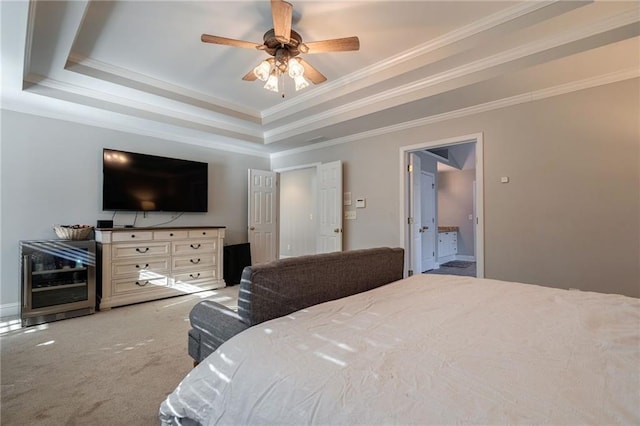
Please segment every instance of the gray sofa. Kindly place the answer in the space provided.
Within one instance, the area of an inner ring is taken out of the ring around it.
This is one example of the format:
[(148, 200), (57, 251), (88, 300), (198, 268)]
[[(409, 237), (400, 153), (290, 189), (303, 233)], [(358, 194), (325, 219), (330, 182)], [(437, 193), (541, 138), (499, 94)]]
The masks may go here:
[(279, 260), (265, 264), (244, 267), (239, 290), (238, 313), (211, 300), (204, 300), (195, 305), (190, 314), (191, 329), (189, 333), (188, 351), (196, 363), (200, 362), (231, 337), (252, 326), (296, 311), (313, 305), (363, 292), (403, 278), (404, 260), (404, 249), (384, 247), (295, 257)]

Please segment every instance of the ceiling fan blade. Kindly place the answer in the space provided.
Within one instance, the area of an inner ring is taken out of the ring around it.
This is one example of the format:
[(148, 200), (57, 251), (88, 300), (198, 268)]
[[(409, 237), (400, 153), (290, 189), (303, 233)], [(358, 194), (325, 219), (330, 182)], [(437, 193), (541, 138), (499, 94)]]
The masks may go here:
[(206, 34), (202, 34), (201, 39), (202, 42), (231, 46), (245, 48), (256, 49), (262, 49), (264, 45), (251, 42), (217, 36)]
[(271, 6), (275, 37), (278, 41), (285, 44), (289, 42), (291, 33), (293, 6), (288, 2), (280, 0), (271, 0)]
[(252, 70), (247, 73), (242, 79), (242, 80), (247, 81), (255, 81), (257, 78), (252, 68)]
[(302, 52), (311, 54), (316, 53), (347, 51), (355, 51), (360, 49), (359, 37), (347, 37), (347, 38), (343, 38), (320, 41), (312, 42), (305, 42), (307, 52)]
[(303, 59), (299, 57), (296, 58), (304, 68), (304, 76), (312, 82), (312, 83), (317, 84), (322, 83), (328, 79), (316, 69)]

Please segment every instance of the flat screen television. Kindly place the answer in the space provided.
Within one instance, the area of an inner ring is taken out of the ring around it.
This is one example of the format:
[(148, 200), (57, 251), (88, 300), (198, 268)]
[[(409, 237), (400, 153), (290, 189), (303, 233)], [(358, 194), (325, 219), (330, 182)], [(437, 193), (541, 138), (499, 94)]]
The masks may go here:
[(109, 149), (104, 148), (103, 153), (103, 210), (130, 211), (203, 212), (207, 212), (208, 202), (208, 163), (185, 160)]

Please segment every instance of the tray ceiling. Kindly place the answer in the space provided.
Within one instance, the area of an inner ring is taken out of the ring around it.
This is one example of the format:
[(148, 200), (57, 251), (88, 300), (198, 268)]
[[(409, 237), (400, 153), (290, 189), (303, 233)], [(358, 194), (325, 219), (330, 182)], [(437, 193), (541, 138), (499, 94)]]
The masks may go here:
[(202, 43), (199, 35), (206, 33), (261, 43), (263, 33), (272, 27), (269, 1), (164, 1), (160, 2), (140, 1), (12, 1), (2, 3), (2, 107), (6, 108), (258, 155), (299, 150), (318, 143), (346, 141), (397, 129), (640, 76), (640, 5), (634, 1), (469, 2), (451, 1), (291, 1), (294, 7), (293, 26), (306, 42), (358, 35), (361, 47), (359, 51), (305, 55), (305, 59), (329, 78), (327, 82), (296, 93), (292, 86), (285, 86), (284, 95), (263, 90), (261, 81), (247, 82), (240, 79), (267, 56), (264, 52)]

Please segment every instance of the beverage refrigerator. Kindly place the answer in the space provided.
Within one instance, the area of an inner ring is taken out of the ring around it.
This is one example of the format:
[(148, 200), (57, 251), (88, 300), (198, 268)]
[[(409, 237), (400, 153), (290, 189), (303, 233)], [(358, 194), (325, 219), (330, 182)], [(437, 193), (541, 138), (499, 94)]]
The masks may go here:
[(91, 240), (33, 240), (20, 242), (22, 281), (21, 317), (23, 327), (94, 313), (96, 304), (95, 241)]

